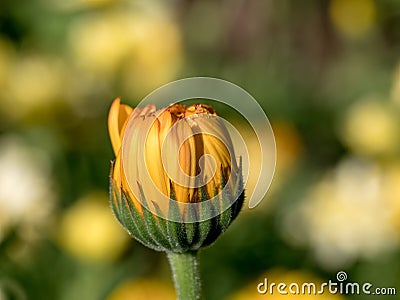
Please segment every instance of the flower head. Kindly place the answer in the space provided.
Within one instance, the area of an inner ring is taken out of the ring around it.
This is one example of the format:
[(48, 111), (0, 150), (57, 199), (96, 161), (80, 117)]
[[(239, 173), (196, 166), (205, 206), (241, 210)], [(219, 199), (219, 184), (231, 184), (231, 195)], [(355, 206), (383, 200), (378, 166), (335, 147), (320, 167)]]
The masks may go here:
[(140, 241), (154, 249), (175, 251), (179, 252), (196, 249), (213, 241), (223, 231), (237, 215), (242, 205), (244, 196), (242, 184), (241, 167), (237, 165), (232, 143), (227, 129), (212, 107), (204, 104), (187, 105), (175, 104), (157, 111), (154, 105), (134, 109), (121, 103), (118, 97), (111, 106), (108, 123), (111, 141), (116, 158), (111, 171), (111, 200), (116, 216), (125, 228)]

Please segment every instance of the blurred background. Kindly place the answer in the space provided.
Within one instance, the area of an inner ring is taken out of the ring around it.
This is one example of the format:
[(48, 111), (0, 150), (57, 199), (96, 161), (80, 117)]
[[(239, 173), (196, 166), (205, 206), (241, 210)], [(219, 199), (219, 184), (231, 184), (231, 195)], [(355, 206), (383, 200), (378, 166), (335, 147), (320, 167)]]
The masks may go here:
[[(329, 0), (324, 1), (254, 0), (146, 0), (37, 0), (23, 1), (1, 0), (0, 8), (0, 299), (66, 299), (71, 300), (176, 299), (165, 254), (151, 251), (129, 238), (116, 222), (108, 205), (108, 183), (109, 161), (114, 158), (107, 130), (107, 113), (113, 99), (119, 96), (132, 107), (156, 87), (173, 80), (191, 76), (208, 76), (222, 78), (243, 87), (258, 100), (270, 119), (276, 137), (278, 158), (276, 173), (271, 189), (260, 206), (253, 210), (246, 209), (223, 236), (211, 247), (201, 251), (200, 259), (205, 299), (253, 299), (257, 297), (256, 287), (265, 277), (274, 282), (324, 282), (335, 279), (338, 271), (345, 270), (351, 282), (370, 282), (377, 287), (400, 287), (400, 2), (395, 0)], [(317, 299), (364, 299), (363, 295), (320, 295)], [(278, 295), (266, 295), (259, 298), (280, 299)]]

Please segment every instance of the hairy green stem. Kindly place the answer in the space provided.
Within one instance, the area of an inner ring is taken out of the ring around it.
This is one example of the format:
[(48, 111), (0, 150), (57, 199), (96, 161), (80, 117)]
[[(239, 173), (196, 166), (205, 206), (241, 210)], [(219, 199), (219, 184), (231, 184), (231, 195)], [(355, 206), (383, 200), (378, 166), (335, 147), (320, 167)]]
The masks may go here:
[(178, 253), (168, 252), (167, 254), (171, 268), (175, 287), (179, 300), (197, 300), (201, 299), (201, 285), (198, 264), (197, 251), (191, 251), (183, 253)]

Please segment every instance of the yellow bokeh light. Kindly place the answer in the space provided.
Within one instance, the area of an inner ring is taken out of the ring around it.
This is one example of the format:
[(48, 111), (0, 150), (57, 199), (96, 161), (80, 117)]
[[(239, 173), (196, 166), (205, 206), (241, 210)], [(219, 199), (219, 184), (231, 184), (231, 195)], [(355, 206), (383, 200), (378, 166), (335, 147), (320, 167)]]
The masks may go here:
[(138, 92), (148, 93), (161, 85), (173, 80), (181, 64), (182, 60), (181, 37), (176, 25), (166, 18), (163, 17), (155, 18), (142, 17), (136, 18), (133, 53), (128, 59), (123, 71), (123, 84), (127, 92), (132, 95)]
[(397, 151), (399, 144), (398, 135), (400, 131), (399, 122), (397, 114), (387, 103), (366, 99), (368, 100), (359, 102), (351, 106), (345, 117), (340, 134), (344, 142), (354, 153), (365, 155), (390, 155)]
[(395, 71), (393, 81), (391, 92), (391, 99), (399, 108), (400, 106), (400, 65), (398, 65)]
[(129, 11), (113, 11), (106, 13), (102, 13), (86, 16), (75, 22), (71, 28), (69, 36), (71, 50), (74, 56), (74, 60), (83, 71), (104, 78), (116, 77), (121, 73), (122, 86), (129, 95), (146, 94), (155, 88), (174, 79), (182, 60), (182, 49), (180, 32), (177, 26), (165, 12), (146, 12), (140, 13)]
[(68, 252), (77, 257), (84, 260), (109, 261), (118, 257), (126, 247), (129, 239), (128, 235), (118, 223), (112, 214), (111, 208), (108, 203), (108, 198), (106, 193), (98, 192), (93, 192), (80, 199), (61, 216), (60, 226), (57, 232), (57, 239), (60, 243)]
[(176, 299), (175, 291), (173, 287), (159, 280), (153, 279), (140, 279), (138, 280), (134, 280), (128, 281), (123, 283), (115, 289), (107, 299), (108, 300), (129, 300), (133, 299), (138, 300), (146, 300), (150, 299), (155, 300), (172, 300)]
[(14, 50), (10, 42), (0, 36), (0, 86), (3, 90), (7, 77), (12, 64), (14, 61)]
[(131, 34), (133, 27), (133, 16), (126, 13), (110, 13), (104, 14), (93, 15), (76, 20), (70, 30), (70, 46), (76, 62), (79, 66), (89, 71), (106, 75), (111, 75), (120, 65), (125, 57), (130, 53), (132, 45)]
[(368, 32), (373, 26), (376, 20), (376, 8), (375, 4), (373, 0), (332, 0), (330, 3), (330, 7), (329, 9), (331, 21), (337, 30), (344, 35), (351, 38), (356, 38), (362, 36)]
[(277, 165), (276, 169), (277, 173), (283, 172), (291, 169), (299, 158), (301, 154), (303, 146), (300, 135), (295, 127), (290, 123), (280, 121), (282, 122), (274, 122), (272, 125), (274, 132), (275, 139), (276, 143), (277, 155)]
[[(284, 185), (290, 172), (295, 169), (296, 165), (302, 154), (303, 146), (303, 142), (299, 132), (297, 130), (290, 122), (284, 121), (274, 121), (272, 124), (276, 146), (276, 164), (274, 178), (272, 182), (268, 193), (271, 195), (279, 191)], [(258, 144), (258, 140), (254, 138), (249, 142), (249, 146), (250, 155), (256, 164), (251, 166), (250, 172), (257, 172), (257, 168), (261, 165), (261, 157), (260, 153), (252, 153)], [(246, 190), (253, 191), (257, 182), (253, 180), (246, 184)], [(267, 210), (275, 203), (269, 201), (263, 201), (260, 205)]]
[(61, 99), (64, 92), (65, 75), (65, 68), (61, 61), (57, 58), (38, 55), (31, 55), (29, 56), (22, 56), (11, 65), (8, 70), (3, 91), (4, 100), (1, 104), (1, 108), (6, 111), (8, 116), (19, 118), (31, 113), (45, 109), (57, 102)]
[(68, 1), (58, 0), (47, 0), (51, 3), (48, 4), (60, 10), (66, 10), (66, 11), (82, 9), (89, 8), (96, 8), (101, 7), (119, 2), (121, 0), (72, 0)]
[(400, 179), (400, 162), (392, 162), (386, 169), (385, 176), (383, 181), (385, 198), (387, 199), (391, 215), (391, 221), (393, 222), (396, 232), (400, 240)]

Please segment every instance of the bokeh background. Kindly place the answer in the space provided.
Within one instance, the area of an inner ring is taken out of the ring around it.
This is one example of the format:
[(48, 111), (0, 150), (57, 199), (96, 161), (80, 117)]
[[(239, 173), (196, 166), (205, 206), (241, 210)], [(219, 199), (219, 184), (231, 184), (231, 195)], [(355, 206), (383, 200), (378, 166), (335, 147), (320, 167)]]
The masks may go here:
[[(226, 79), (244, 88), (258, 100), (269, 117), (276, 136), (278, 160), (275, 179), (263, 203), (254, 210), (245, 210), (229, 229), (213, 246), (202, 251), (200, 257), (205, 299), (253, 299), (257, 297), (256, 287), (265, 277), (274, 282), (322, 282), (335, 279), (337, 271), (345, 270), (351, 282), (370, 282), (376, 287), (400, 287), (400, 2), (396, 0), (292, 0), (230, 0), (222, 1), (200, 0), (139, 1), (111, 0), (1, 0), (0, 5), (0, 299), (61, 299), (76, 300), (175, 299), (168, 263), (164, 254), (154, 252), (129, 239), (114, 219), (108, 204), (108, 183), (109, 161), (114, 158), (107, 131), (107, 113), (112, 100), (118, 96), (133, 106), (156, 87), (173, 80), (191, 76), (210, 76)], [(366, 299), (361, 295), (320, 295), (317, 299)], [(259, 299), (287, 299), (291, 296), (267, 295)], [(397, 296), (377, 296), (373, 299), (395, 299)]]

